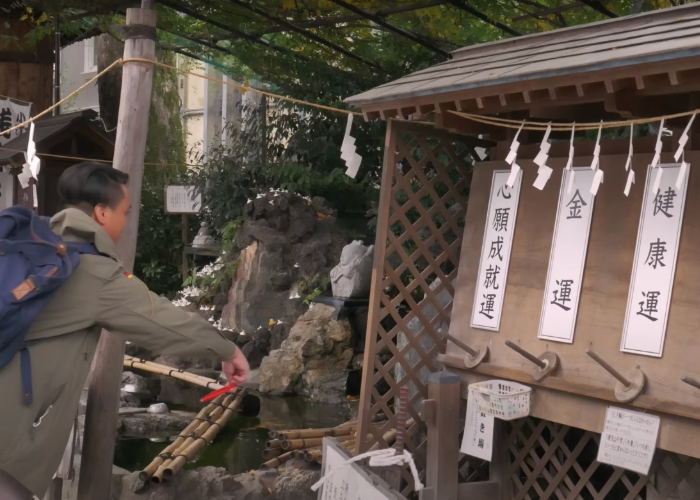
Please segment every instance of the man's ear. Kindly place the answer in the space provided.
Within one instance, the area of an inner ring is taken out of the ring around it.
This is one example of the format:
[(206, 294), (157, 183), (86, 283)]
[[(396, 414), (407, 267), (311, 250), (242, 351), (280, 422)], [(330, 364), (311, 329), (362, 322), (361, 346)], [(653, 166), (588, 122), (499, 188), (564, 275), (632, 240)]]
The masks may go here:
[(107, 218), (107, 213), (108, 207), (104, 204), (99, 204), (94, 207), (93, 214), (93, 219), (101, 225), (105, 225)]

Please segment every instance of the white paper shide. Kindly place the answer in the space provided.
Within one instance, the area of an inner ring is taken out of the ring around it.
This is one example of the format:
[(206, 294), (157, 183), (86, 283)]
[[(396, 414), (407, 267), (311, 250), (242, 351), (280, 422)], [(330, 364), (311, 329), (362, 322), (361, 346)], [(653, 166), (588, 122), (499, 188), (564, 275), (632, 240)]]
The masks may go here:
[[(621, 346), (621, 351), (657, 357), (662, 357), (665, 334), (671, 301), (680, 236), (685, 205), (688, 169), (684, 169), (686, 178), (681, 185), (681, 189), (677, 189), (677, 179), (681, 168), (681, 164), (667, 164), (648, 169), (639, 227)], [(657, 192), (654, 188), (657, 172), (662, 173)]]
[(460, 451), (464, 454), (485, 460), (491, 461), (493, 452), (494, 416), (479, 412), (473, 400), (473, 392), (469, 391), (462, 445)]
[(477, 281), (471, 321), (472, 327), (498, 331), (500, 322), (516, 221), (519, 197), (522, 181), (522, 172), (518, 172), (512, 187), (508, 187), (507, 183), (511, 170), (496, 170), (493, 175), (491, 190)]
[(660, 423), (660, 417), (653, 415), (610, 406), (606, 413), (605, 425), (601, 437), (597, 458), (599, 462), (623, 468), (644, 475), (648, 474), (654, 455)]
[(538, 338), (562, 342), (572, 343), (574, 334), (585, 264), (595, 196), (589, 190), (596, 172), (587, 167), (563, 171), (554, 232), (539, 328)]

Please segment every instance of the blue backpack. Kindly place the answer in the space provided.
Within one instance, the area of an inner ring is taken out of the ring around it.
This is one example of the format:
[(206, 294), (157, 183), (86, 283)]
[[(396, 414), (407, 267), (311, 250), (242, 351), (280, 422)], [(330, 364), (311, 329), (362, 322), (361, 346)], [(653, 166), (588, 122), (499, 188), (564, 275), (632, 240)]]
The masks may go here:
[(10, 363), (19, 350), (20, 354), (21, 377), (24, 404), (31, 405), (33, 401), (31, 379), (31, 367), (28, 347), (42, 339), (25, 342), (24, 339), (32, 323), (58, 290), (69, 278), (79, 264), (81, 253), (100, 255), (93, 244), (65, 242), (50, 229), (49, 218), (38, 216), (24, 207), (16, 206), (0, 211), (0, 370)]

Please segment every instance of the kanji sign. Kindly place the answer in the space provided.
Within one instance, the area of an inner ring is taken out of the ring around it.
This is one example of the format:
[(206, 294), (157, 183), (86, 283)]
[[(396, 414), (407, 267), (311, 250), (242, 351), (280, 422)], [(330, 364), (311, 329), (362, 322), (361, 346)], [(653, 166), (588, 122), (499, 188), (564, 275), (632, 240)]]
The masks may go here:
[[(662, 357), (667, 322), (671, 301), (677, 256), (685, 205), (687, 181), (690, 169), (685, 169), (685, 178), (679, 190), (676, 184), (682, 164), (667, 164), (648, 171), (642, 207), (630, 288), (621, 344), (621, 351), (657, 357)], [(653, 186), (658, 169), (662, 169), (659, 189), (655, 194)]]
[(18, 129), (11, 132), (4, 132), (7, 130), (25, 121), (30, 117), (31, 107), (31, 103), (19, 102), (0, 95), (0, 146), (4, 146), (6, 143), (24, 133), (28, 132), (27, 127)]
[(607, 410), (604, 428), (601, 436), (597, 459), (600, 462), (630, 470), (643, 475), (648, 475), (654, 454), (660, 423), (660, 417), (653, 415), (609, 406)]
[(477, 283), (471, 322), (472, 327), (498, 331), (499, 327), (506, 284), (519, 198), (522, 179), (522, 173), (518, 173), (512, 187), (508, 187), (507, 183), (511, 170), (498, 170), (493, 172), (493, 177)]
[[(595, 172), (588, 167), (583, 167), (563, 171), (547, 278), (538, 334), (538, 338), (562, 342), (573, 343), (580, 293), (586, 257), (595, 196), (591, 194), (590, 188)], [(569, 190), (569, 183), (573, 174), (573, 182)]]
[(201, 208), (201, 194), (195, 194), (195, 188), (192, 186), (167, 186), (166, 191), (166, 203), (165, 212), (168, 214), (195, 214), (200, 212)]

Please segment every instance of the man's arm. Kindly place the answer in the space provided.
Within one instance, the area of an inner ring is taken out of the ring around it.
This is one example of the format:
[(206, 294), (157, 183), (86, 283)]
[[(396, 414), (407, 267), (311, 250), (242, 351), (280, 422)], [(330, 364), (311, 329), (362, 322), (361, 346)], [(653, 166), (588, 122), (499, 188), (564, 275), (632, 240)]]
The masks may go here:
[(175, 306), (167, 300), (153, 293), (137, 278), (127, 273), (119, 272), (110, 279), (102, 288), (99, 299), (98, 323), (110, 331), (123, 334), (127, 339), (155, 353), (162, 354), (197, 356), (218, 356), (224, 363), (224, 371), (231, 381), (239, 384), (245, 381), (249, 368), (245, 358), (235, 344), (224, 338), (220, 332), (197, 314), (187, 312)]

